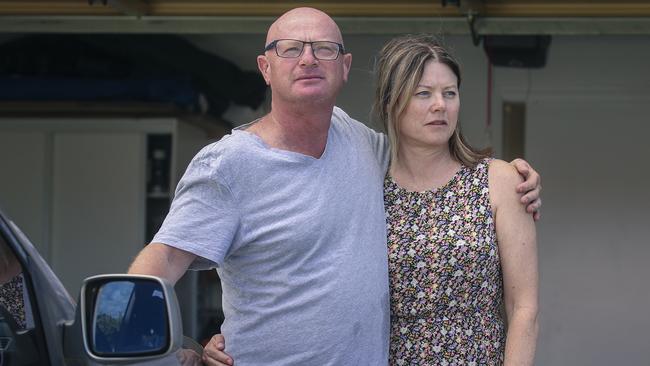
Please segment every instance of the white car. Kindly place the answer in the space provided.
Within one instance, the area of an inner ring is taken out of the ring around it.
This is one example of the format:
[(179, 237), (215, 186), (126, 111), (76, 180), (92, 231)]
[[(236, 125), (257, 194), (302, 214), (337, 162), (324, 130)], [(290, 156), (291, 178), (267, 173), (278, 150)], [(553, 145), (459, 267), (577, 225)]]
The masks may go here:
[(81, 286), (78, 304), (69, 295), (57, 277), (19, 228), (0, 212), (0, 366), (95, 365), (109, 364), (186, 365), (200, 364), (199, 357), (202, 350), (197, 343), (182, 335), (182, 326), (179, 307), (173, 287), (159, 278), (150, 276), (118, 275), (103, 275), (87, 278)]

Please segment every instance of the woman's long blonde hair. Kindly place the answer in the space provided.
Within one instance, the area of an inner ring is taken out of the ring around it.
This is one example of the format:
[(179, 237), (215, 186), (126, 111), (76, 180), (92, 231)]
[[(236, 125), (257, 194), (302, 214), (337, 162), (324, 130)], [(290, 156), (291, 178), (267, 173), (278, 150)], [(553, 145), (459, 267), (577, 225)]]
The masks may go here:
[[(382, 121), (387, 132), (390, 144), (392, 161), (396, 161), (399, 148), (399, 120), (409, 102), (412, 95), (421, 79), (426, 62), (430, 60), (434, 60), (449, 67), (457, 78), (457, 85), (460, 89), (461, 76), (459, 64), (435, 36), (427, 35), (407, 35), (392, 39), (383, 47), (379, 54), (376, 65), (376, 77), (377, 83), (373, 110), (376, 118)], [(479, 160), (489, 155), (484, 151), (475, 149), (469, 145), (460, 130), (460, 122), (459, 120), (449, 142), (449, 148), (452, 156), (465, 166), (474, 167)]]

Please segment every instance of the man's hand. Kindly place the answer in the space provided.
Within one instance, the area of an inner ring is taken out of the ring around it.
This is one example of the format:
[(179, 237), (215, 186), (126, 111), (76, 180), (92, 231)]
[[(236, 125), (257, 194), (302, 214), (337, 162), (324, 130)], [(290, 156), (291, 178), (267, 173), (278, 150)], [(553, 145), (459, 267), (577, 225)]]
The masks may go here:
[(523, 159), (518, 158), (509, 163), (514, 166), (525, 181), (517, 186), (517, 192), (522, 193), (521, 202), (526, 205), (526, 211), (533, 214), (534, 221), (540, 220), (541, 216), (540, 209), (542, 204), (540, 196), (541, 188), (541, 176)]
[(204, 365), (211, 366), (230, 366), (234, 365), (234, 361), (229, 355), (224, 352), (225, 348), (225, 339), (222, 334), (216, 334), (209, 341), (204, 348), (202, 358)]

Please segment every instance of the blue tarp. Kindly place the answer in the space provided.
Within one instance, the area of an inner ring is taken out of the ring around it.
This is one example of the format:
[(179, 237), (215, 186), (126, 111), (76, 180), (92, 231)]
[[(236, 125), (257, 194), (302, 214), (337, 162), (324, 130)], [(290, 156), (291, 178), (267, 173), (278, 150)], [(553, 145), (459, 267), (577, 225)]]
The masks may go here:
[(172, 103), (183, 109), (194, 109), (198, 107), (199, 99), (199, 94), (193, 87), (190, 79), (104, 79), (41, 77), (14, 77), (0, 76), (0, 100), (9, 101), (101, 101), (132, 101)]

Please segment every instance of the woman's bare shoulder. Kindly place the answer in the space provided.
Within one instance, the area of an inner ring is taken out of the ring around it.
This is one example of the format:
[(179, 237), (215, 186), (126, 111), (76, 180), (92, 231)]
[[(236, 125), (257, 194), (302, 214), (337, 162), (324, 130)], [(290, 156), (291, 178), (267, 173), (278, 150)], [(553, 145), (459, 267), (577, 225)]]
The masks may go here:
[(491, 159), (489, 163), (489, 167), (488, 171), (490, 183), (495, 183), (501, 186), (506, 185), (508, 186), (513, 185), (515, 186), (523, 181), (523, 177), (521, 176), (513, 165), (505, 161), (498, 159)]

